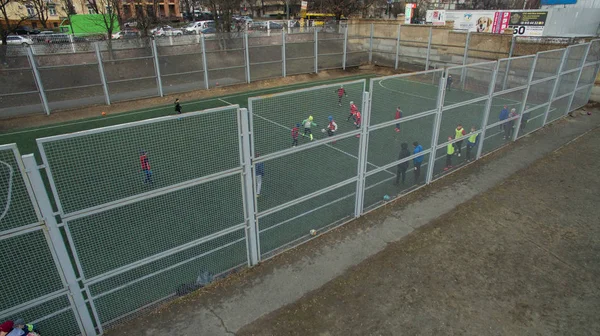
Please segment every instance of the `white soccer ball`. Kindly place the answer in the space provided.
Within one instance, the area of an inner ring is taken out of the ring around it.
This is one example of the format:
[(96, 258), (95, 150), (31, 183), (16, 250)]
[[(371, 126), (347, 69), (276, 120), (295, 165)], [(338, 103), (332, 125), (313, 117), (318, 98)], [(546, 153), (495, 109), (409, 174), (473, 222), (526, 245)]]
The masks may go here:
[(321, 131), (323, 132), (321, 133), (326, 133), (326, 129), (323, 128)]
[(311, 229), (310, 232), (311, 236), (315, 236), (317, 232), (315, 231), (317, 230)]

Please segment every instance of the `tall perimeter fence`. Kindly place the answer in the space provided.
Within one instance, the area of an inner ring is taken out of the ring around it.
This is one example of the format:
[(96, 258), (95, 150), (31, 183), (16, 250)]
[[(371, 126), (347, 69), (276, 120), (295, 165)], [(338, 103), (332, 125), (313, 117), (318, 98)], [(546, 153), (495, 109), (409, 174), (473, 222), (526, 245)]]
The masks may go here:
[(16, 46), (0, 46), (0, 118), (57, 111), (145, 98), (244, 83), (305, 73), (315, 73), (329, 69), (343, 69), (369, 64), (414, 71), (444, 68), (509, 57), (533, 54), (541, 50), (562, 48), (585, 39), (537, 38), (514, 38), (510, 35), (471, 33), (421, 25), (354, 24), (345, 26), (299, 28), (262, 32), (238, 32), (213, 36), (195, 35), (88, 42), (34, 44), (28, 47)]
[[(585, 105), (600, 67), (600, 39), (585, 43), (529, 55), (392, 76), (343, 83), (344, 94), (338, 96), (339, 84), (321, 86), (249, 99), (248, 110), (235, 105), (38, 139), (39, 161), (31, 154), (21, 156), (15, 145), (0, 146), (0, 233), (1, 269), (0, 320), (21, 317), (38, 324), (44, 335), (99, 335), (108, 327), (145, 308), (188, 293), (234, 271), (254, 265), (343, 224), (442, 177)], [(327, 131), (330, 116), (337, 124), (337, 131), (330, 137)], [(359, 119), (349, 115), (350, 100), (361, 114)], [(304, 119), (296, 141), (294, 128)]]

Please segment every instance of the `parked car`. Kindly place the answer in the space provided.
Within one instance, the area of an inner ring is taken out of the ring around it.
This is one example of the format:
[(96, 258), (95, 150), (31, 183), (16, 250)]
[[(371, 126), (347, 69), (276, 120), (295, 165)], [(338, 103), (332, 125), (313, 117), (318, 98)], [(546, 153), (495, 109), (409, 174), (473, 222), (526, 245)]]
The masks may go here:
[(201, 31), (201, 34), (205, 36), (206, 37), (214, 37), (216, 34), (216, 28), (214, 27), (208, 27), (210, 28), (206, 28)]
[(69, 34), (60, 33), (58, 34), (43, 34), (45, 35), (39, 37), (39, 42), (48, 43), (70, 43), (71, 41)]
[(155, 35), (158, 30), (163, 29), (171, 29), (172, 27), (168, 25), (164, 25), (166, 26), (159, 26), (152, 29), (150, 31), (151, 34)]
[(179, 29), (171, 28), (159, 28), (154, 34), (154, 35), (159, 37), (168, 36), (179, 36), (183, 35), (183, 31)]
[(30, 38), (17, 35), (10, 35), (8, 36), (7, 37), (7, 44), (12, 45), (21, 45), (26, 46), (31, 45), (35, 42)]
[(33, 29), (29, 27), (23, 26), (19, 27), (18, 27), (14, 30), (14, 34), (19, 35), (35, 35), (40, 33), (40, 31), (36, 29)]
[(199, 34), (203, 30), (210, 27), (215, 27), (215, 21), (211, 20), (206, 20), (204, 21), (199, 21), (190, 23), (184, 30), (185, 34)]
[(140, 33), (138, 31), (132, 30), (123, 30), (112, 35), (112, 39), (123, 39), (138, 38), (140, 37)]

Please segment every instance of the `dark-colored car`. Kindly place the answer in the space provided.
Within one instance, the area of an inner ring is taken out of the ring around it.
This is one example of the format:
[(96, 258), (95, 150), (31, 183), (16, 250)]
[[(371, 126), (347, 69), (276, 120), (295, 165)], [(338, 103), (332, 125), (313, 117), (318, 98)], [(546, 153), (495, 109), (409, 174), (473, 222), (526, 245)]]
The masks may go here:
[(22, 27), (18, 27), (14, 30), (14, 34), (19, 35), (35, 35), (40, 33), (40, 31), (36, 29), (33, 29), (29, 27), (25, 26), (20, 26)]

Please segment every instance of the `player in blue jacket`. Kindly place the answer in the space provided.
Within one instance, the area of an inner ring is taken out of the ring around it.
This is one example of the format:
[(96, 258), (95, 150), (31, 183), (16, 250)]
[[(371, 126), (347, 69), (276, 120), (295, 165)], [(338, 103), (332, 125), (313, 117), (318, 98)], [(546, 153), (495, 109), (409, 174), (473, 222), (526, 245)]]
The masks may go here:
[[(421, 171), (421, 167), (424, 157), (425, 156), (422, 155), (418, 156), (413, 159), (414, 171), (414, 176), (415, 184), (418, 184), (420, 176)], [(423, 147), (416, 141), (414, 142), (413, 143), (414, 149), (413, 154), (417, 154), (423, 151)]]

